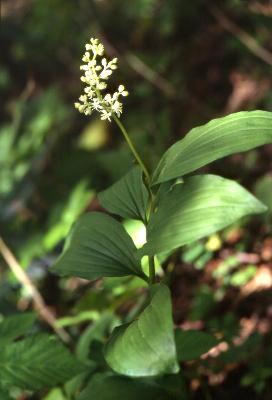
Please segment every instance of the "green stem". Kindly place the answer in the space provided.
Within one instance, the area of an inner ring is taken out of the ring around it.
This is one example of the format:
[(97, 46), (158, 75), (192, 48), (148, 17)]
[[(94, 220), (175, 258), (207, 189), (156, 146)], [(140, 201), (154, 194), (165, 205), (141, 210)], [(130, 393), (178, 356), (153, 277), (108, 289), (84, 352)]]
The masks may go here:
[(148, 256), (149, 266), (149, 284), (152, 285), (155, 281), (155, 261), (154, 256)]
[[(119, 118), (114, 115), (113, 114), (113, 118), (116, 123), (120, 129), (128, 145), (136, 160), (141, 168), (146, 179), (146, 184), (149, 195), (149, 206), (147, 212), (147, 222), (148, 222), (153, 211), (154, 207), (154, 195), (152, 192), (150, 185), (150, 175), (145, 165), (131, 140), (129, 135), (127, 131), (122, 123), (119, 119)], [(155, 261), (154, 256), (150, 256), (148, 257), (149, 267), (149, 284), (152, 285), (155, 281)]]
[(145, 165), (137, 151), (134, 145), (131, 140), (127, 131), (121, 121), (114, 115), (113, 114), (113, 118), (120, 129), (129, 147), (135, 158), (142, 170), (144, 174), (147, 181), (148, 186), (150, 181), (150, 176), (148, 171)]
[[(126, 129), (118, 117), (114, 113), (112, 116), (114, 120), (120, 129), (131, 151), (143, 172), (145, 178), (145, 182), (149, 195), (149, 204), (147, 212), (147, 217), (146, 226), (154, 209), (154, 195), (151, 188), (150, 184), (151, 180), (150, 175), (147, 168), (142, 160), (133, 143)], [(152, 285), (155, 281), (155, 261), (154, 256), (148, 256), (149, 264), (149, 284)], [(96, 93), (101, 102), (103, 100), (100, 92), (97, 88)], [(92, 67), (93, 74), (98, 78), (96, 71), (94, 67)], [(95, 57), (94, 55), (93, 59), (94, 61)]]
[[(155, 260), (154, 256), (150, 256), (148, 257), (149, 267), (149, 283), (150, 285), (154, 284), (155, 280)], [(149, 199), (149, 203), (147, 211), (147, 222), (149, 221), (152, 214), (154, 210), (154, 206), (155, 198), (153, 193), (149, 185), (148, 184)]]

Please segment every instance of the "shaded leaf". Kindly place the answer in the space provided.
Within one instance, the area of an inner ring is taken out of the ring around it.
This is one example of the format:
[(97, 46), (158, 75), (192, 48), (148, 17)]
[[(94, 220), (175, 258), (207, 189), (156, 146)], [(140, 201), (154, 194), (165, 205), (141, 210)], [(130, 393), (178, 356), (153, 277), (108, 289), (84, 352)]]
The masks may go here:
[(4, 388), (14, 386), (24, 389), (33, 390), (38, 390), (43, 388), (52, 387), (65, 382), (74, 376), (82, 372), (85, 368), (56, 338), (45, 334), (41, 334), (31, 336), (23, 340), (9, 344), (0, 349), (0, 383)]
[(272, 214), (272, 175), (265, 175), (258, 180), (255, 186), (255, 193), (258, 198), (266, 205), (267, 205), (269, 212), (269, 216), (271, 216)]
[(147, 382), (146, 380), (134, 379), (130, 379), (118, 376), (102, 374), (95, 375), (90, 384), (83, 393), (79, 396), (78, 400), (86, 400), (90, 398), (90, 396), (104, 400), (116, 400), (128, 398), (131, 400), (137, 400), (141, 399), (145, 400), (172, 400), (173, 397), (160, 387), (151, 382)]
[(134, 400), (171, 400), (174, 398), (169, 395), (161, 388), (138, 379), (133, 379), (107, 374), (96, 374), (87, 387), (76, 400), (88, 400), (92, 398), (102, 400), (121, 400), (125, 399)]
[(172, 190), (165, 195), (160, 203), (157, 211), (152, 216), (149, 224), (147, 228), (147, 242), (140, 251), (141, 255), (146, 254), (150, 255), (173, 249), (192, 242), (209, 235), (231, 224), (240, 218), (247, 215), (261, 213), (266, 211), (266, 207), (247, 191), (236, 182), (213, 175), (200, 175), (186, 179), (183, 184), (175, 185)]
[(123, 399), (136, 400), (171, 400), (175, 399), (162, 388), (151, 382), (147, 382), (140, 379), (131, 379), (109, 374), (96, 374), (87, 387), (80, 395), (77, 400), (88, 400), (92, 398), (102, 400), (119, 400)]
[(159, 284), (152, 286), (151, 299), (149, 304), (140, 315), (138, 319), (129, 324), (123, 325), (115, 329), (105, 348), (105, 358), (110, 367), (116, 372), (124, 375), (137, 377), (142, 376), (153, 376), (163, 374), (177, 373), (179, 369), (176, 358), (176, 351), (174, 338), (171, 301), (169, 289), (165, 285)]
[(177, 357), (180, 362), (193, 360), (200, 357), (201, 355), (206, 353), (212, 348), (218, 344), (218, 340), (212, 335), (207, 333), (195, 330), (190, 330), (184, 331), (180, 329), (176, 329), (175, 334), (176, 345), (177, 351)]
[(52, 270), (62, 276), (77, 276), (83, 278), (92, 280), (101, 277), (112, 277), (134, 275), (145, 278), (141, 268), (140, 262), (136, 256), (136, 248), (132, 240), (121, 224), (111, 217), (106, 214), (95, 212), (82, 215), (73, 228), (69, 239), (63, 253), (57, 261)]
[(81, 335), (78, 341), (76, 348), (76, 353), (77, 357), (81, 360), (86, 360), (89, 356), (89, 351), (91, 343), (95, 340), (102, 340), (104, 337), (106, 331), (107, 331), (114, 320), (114, 316), (109, 313), (104, 313), (99, 320), (89, 325)]
[(9, 394), (9, 392), (4, 389), (0, 386), (0, 399), (3, 400), (12, 400), (12, 399)]
[(16, 314), (5, 318), (0, 324), (0, 347), (4, 346), (5, 344), (14, 340), (18, 338), (28, 332), (32, 327), (36, 317), (34, 313), (24, 313), (22, 314)]
[(141, 220), (146, 221), (146, 211), (148, 200), (148, 192), (143, 182), (141, 169), (137, 166), (132, 169), (126, 175), (113, 185), (98, 195), (99, 200), (102, 206), (111, 213), (116, 214), (124, 218), (140, 219)]
[(264, 111), (251, 111), (234, 113), (222, 118), (215, 119), (202, 126), (193, 129), (181, 140), (177, 142), (168, 149), (160, 161), (155, 171), (152, 179), (154, 184), (167, 181), (172, 179), (189, 173), (213, 161), (234, 153), (246, 151), (264, 144), (272, 143), (272, 113)]
[(150, 380), (152, 379), (154, 383), (162, 388), (172, 395), (174, 399), (183, 400), (187, 400), (189, 399), (188, 394), (188, 389), (185, 378), (180, 372), (179, 374), (171, 375), (165, 375), (159, 376), (155, 378), (145, 378), (145, 380)]

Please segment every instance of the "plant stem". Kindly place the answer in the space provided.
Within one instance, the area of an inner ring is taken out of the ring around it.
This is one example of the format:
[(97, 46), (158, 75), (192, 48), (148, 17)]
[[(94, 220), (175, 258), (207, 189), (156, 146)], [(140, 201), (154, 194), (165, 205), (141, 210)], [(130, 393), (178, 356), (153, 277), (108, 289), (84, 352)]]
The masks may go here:
[(149, 284), (152, 285), (155, 281), (155, 261), (154, 256), (148, 256), (149, 266)]
[[(149, 283), (150, 285), (154, 284), (155, 280), (155, 260), (154, 256), (148, 256), (149, 268)], [(155, 198), (150, 186), (148, 186), (149, 198), (149, 203), (147, 211), (147, 222), (149, 221), (152, 214), (154, 210), (154, 206)]]
[(113, 114), (113, 118), (120, 129), (129, 147), (135, 158), (142, 170), (144, 174), (147, 181), (147, 184), (149, 184), (150, 180), (150, 175), (145, 165), (135, 147), (131, 140), (127, 131), (122, 123), (119, 119), (119, 118), (114, 115)]
[[(151, 189), (150, 184), (150, 175), (145, 165), (131, 140), (129, 135), (126, 129), (122, 123), (119, 119), (119, 118), (114, 115), (113, 114), (113, 118), (116, 123), (120, 129), (128, 145), (136, 160), (141, 168), (146, 179), (146, 185), (149, 195), (149, 206), (147, 212), (147, 223), (153, 211), (154, 205), (154, 195)], [(149, 267), (149, 284), (152, 285), (155, 281), (155, 261), (154, 256), (150, 256), (148, 257)]]

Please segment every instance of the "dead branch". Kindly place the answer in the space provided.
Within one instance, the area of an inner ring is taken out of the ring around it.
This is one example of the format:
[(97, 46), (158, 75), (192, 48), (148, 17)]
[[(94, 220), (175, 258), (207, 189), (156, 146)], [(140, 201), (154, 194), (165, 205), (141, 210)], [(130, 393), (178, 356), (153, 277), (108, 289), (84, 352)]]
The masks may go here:
[(218, 22), (224, 29), (228, 31), (234, 36), (252, 52), (255, 56), (259, 58), (263, 61), (272, 66), (272, 54), (266, 49), (259, 44), (254, 37), (253, 37), (245, 31), (243, 30), (226, 16), (219, 8), (215, 7), (209, 9), (211, 13)]
[(42, 296), (29, 277), (23, 269), (16, 258), (11, 251), (2, 238), (0, 236), (0, 251), (7, 264), (18, 280), (30, 295), (32, 299), (34, 307), (41, 318), (49, 325), (50, 325), (57, 335), (65, 342), (70, 342), (70, 336), (64, 329), (57, 326), (56, 319), (52, 313), (46, 305)]

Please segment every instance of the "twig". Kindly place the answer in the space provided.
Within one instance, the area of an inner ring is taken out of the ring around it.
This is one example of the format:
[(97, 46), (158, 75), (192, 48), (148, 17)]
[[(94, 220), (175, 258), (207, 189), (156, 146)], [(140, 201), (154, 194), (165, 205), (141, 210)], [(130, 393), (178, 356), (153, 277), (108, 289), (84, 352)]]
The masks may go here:
[(120, 54), (117, 48), (115, 48), (109, 40), (108, 40), (101, 27), (103, 26), (102, 19), (103, 21), (103, 16), (97, 3), (99, 2), (93, 0), (89, 0), (87, 8), (85, 5), (86, 2), (83, 1), (79, 1), (79, 4), (82, 8), (83, 14), (87, 19), (94, 18), (97, 24), (97, 31), (96, 36), (101, 39), (101, 43), (105, 44), (106, 50), (109, 56), (114, 57), (120, 57), (122, 61), (125, 61), (129, 67), (161, 91), (167, 96), (172, 97), (176, 96), (177, 92), (173, 84), (166, 79), (153, 69), (137, 56), (130, 52)]
[(272, 53), (263, 47), (256, 41), (254, 37), (253, 37), (245, 31), (243, 30), (232, 21), (220, 10), (216, 7), (213, 7), (210, 11), (214, 17), (219, 23), (222, 27), (228, 31), (233, 35), (251, 51), (255, 56), (259, 58), (263, 61), (272, 66)]
[(64, 342), (70, 342), (70, 337), (68, 333), (64, 329), (57, 326), (55, 317), (54, 316), (46, 305), (43, 298), (37, 289), (34, 285), (30, 278), (23, 269), (9, 248), (4, 241), (0, 235), (0, 251), (7, 264), (18, 280), (27, 291), (30, 295), (32, 299), (34, 307), (41, 318), (49, 325), (50, 325), (55, 332)]
[[(149, 82), (160, 90), (166, 95), (170, 97), (175, 96), (176, 92), (174, 86), (157, 72), (145, 63), (137, 56), (130, 52), (128, 52), (121, 55), (121, 57), (129, 66), (132, 69)], [(111, 56), (120, 56), (119, 52), (107, 39), (103, 34), (100, 34), (101, 41), (104, 43), (108, 54)]]
[(168, 82), (168, 81), (142, 61), (139, 57), (132, 53), (126, 53), (124, 56), (127, 62), (130, 66), (133, 69), (140, 75), (167, 95), (168, 96), (173, 97), (176, 93), (175, 89), (172, 84)]

